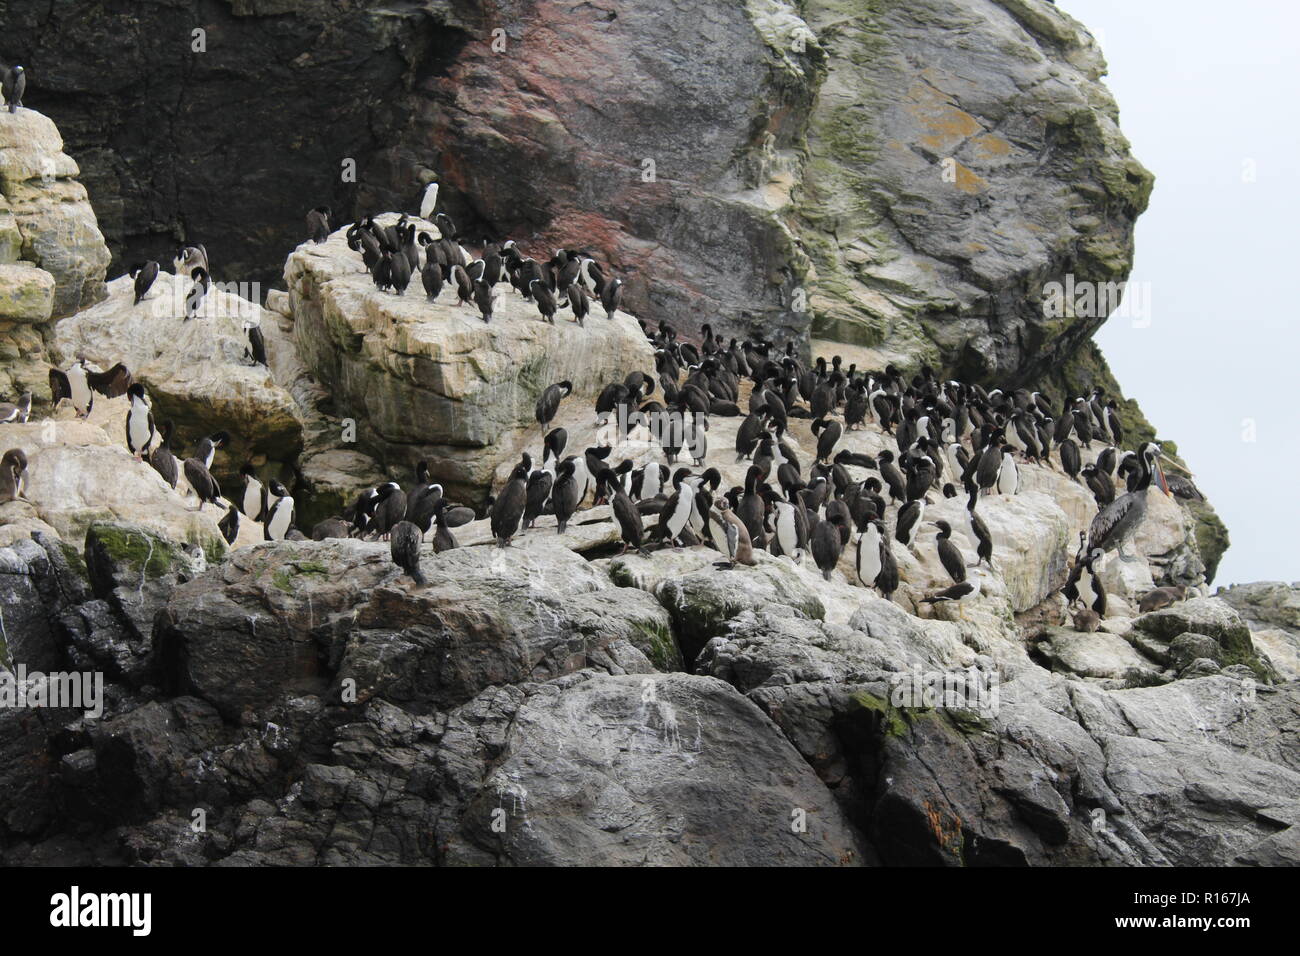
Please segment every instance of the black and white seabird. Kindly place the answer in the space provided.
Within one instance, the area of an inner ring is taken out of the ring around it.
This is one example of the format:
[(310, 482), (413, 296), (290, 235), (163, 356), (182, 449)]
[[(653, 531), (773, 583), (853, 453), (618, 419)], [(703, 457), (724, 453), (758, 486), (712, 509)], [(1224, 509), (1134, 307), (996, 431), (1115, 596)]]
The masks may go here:
[(389, 282), (395, 294), (399, 296), (403, 295), (410, 282), (412, 272), (409, 259), (403, 250), (386, 254), (388, 265), (388, 274)]
[(576, 322), (581, 326), (585, 326), (585, 319), (590, 311), (590, 297), (581, 283), (574, 281), (568, 286), (566, 294)]
[(926, 500), (922, 497), (912, 499), (899, 509), (895, 530), (895, 539), (909, 549), (913, 547), (923, 518)]
[(492, 288), (489, 284), (483, 281), (475, 281), (473, 287), (473, 298), (485, 323), (490, 323), (493, 316), (494, 306), (494, 300)]
[(131, 373), (120, 361), (104, 373), (81, 357), (66, 370), (50, 369), (48, 377), (52, 396), (52, 405), (57, 406), (64, 398), (70, 401), (79, 417), (87, 417), (93, 407), (94, 396), (96, 392), (108, 398), (114, 398), (126, 394), (133, 382)]
[(198, 511), (202, 511), (205, 504), (218, 502), (222, 495), (221, 488), (202, 460), (196, 457), (192, 457), (185, 460), (183, 469), (187, 482), (199, 500)]
[(231, 437), (228, 432), (223, 430), (201, 438), (196, 446), (195, 457), (202, 461), (206, 468), (211, 468), (215, 452), (229, 443)]
[(561, 382), (550, 385), (543, 391), (536, 404), (535, 411), (535, 418), (545, 432), (557, 413), (561, 400), (571, 394), (574, 385), (566, 380)]
[(416, 483), (407, 497), (405, 519), (416, 525), (423, 534), (428, 532), (432, 525), (434, 513), (440, 501), (444, 500), (444, 490), (442, 485), (433, 481), (426, 461), (422, 460), (417, 463), (416, 472)]
[(557, 521), (557, 533), (564, 534), (569, 520), (576, 511), (585, 493), (585, 481), (581, 487), (576, 477), (577, 461), (576, 456), (571, 456), (559, 464), (551, 495), (553, 508)]
[(328, 206), (318, 206), (309, 211), (306, 216), (306, 223), (308, 238), (316, 244), (322, 244), (327, 241), (331, 231), (330, 225), (331, 211)]
[(529, 283), (529, 290), (536, 303), (539, 312), (544, 320), (550, 324), (554, 324), (554, 319), (557, 309), (557, 300), (548, 286), (540, 279), (534, 278)]
[(14, 403), (6, 402), (0, 403), (0, 424), (20, 424), (25, 423), (29, 420), (33, 396), (30, 391), (25, 393)]
[(390, 481), (382, 484), (376, 488), (376, 501), (370, 521), (369, 532), (381, 538), (387, 538), (395, 525), (405, 518), (407, 510), (407, 496), (398, 483)]
[(203, 267), (196, 267), (190, 271), (190, 285), (185, 294), (185, 322), (198, 317), (205, 296), (210, 286), (210, 278), (208, 272)]
[(251, 463), (245, 463), (240, 469), (239, 473), (244, 482), (239, 504), (244, 515), (254, 522), (262, 521), (268, 504), (266, 487), (257, 476), (254, 467)]
[(997, 489), (1000, 495), (1016, 495), (1020, 489), (1020, 479), (1018, 467), (1014, 459), (1012, 446), (1005, 443), (1002, 447), (1002, 458), (997, 480)]
[(828, 462), (836, 444), (840, 439), (843, 429), (839, 422), (829, 421), (822, 417), (818, 417), (812, 424), (812, 433), (818, 437), (816, 461), (821, 462)]
[(0, 89), (8, 106), (8, 111), (12, 114), (22, 107), (22, 98), (25, 91), (27, 81), (25, 68), (20, 65), (16, 65), (10, 68), (0, 70)]
[(611, 320), (621, 305), (624, 284), (622, 279), (615, 278), (606, 282), (600, 292), (601, 302), (607, 317)]
[(237, 506), (231, 505), (224, 516), (218, 522), (218, 528), (227, 544), (232, 546), (238, 536), (240, 522), (240, 512)]
[(968, 487), (970, 496), (967, 503), (967, 513), (970, 533), (976, 546), (977, 558), (977, 565), (986, 563), (992, 568), (993, 541), (989, 529), (976, 510), (978, 491), (973, 482)]
[(526, 489), (526, 500), (522, 528), (527, 530), (533, 527), (536, 519), (544, 512), (547, 503), (550, 499), (551, 491), (556, 477), (552, 472), (542, 468), (533, 471), (529, 476)]
[(1099, 548), (1106, 552), (1116, 550), (1122, 560), (1129, 561), (1141, 560), (1136, 556), (1124, 555), (1123, 545), (1136, 535), (1147, 514), (1147, 492), (1154, 479), (1166, 495), (1170, 494), (1159, 460), (1162, 451), (1157, 443), (1148, 441), (1140, 446), (1136, 459), (1136, 466), (1139, 470), (1135, 489), (1126, 493), (1104, 508), (1094, 518), (1089, 528), (1088, 552)]
[(644, 557), (650, 556), (643, 546), (644, 530), (641, 515), (635, 504), (623, 488), (613, 469), (605, 465), (597, 475), (597, 496), (609, 499), (615, 520), (620, 530), (620, 535), (624, 543), (622, 554), (633, 548)]
[(441, 265), (431, 256), (421, 272), (421, 281), (428, 301), (432, 302), (436, 300), (444, 285), (444, 274)]
[(959, 584), (967, 580), (967, 571), (965, 560), (956, 544), (951, 540), (952, 528), (947, 521), (940, 520), (935, 523), (939, 531), (936, 541), (938, 554), (941, 563), (955, 584)]
[(813, 557), (825, 580), (829, 581), (842, 553), (844, 536), (849, 530), (845, 517), (841, 512), (837, 511), (828, 515), (826, 519), (818, 522), (811, 535), (810, 547)]
[(150, 404), (143, 385), (134, 382), (128, 389), (131, 401), (126, 423), (126, 431), (127, 445), (137, 461), (142, 460), (149, 450), (156, 437), (156, 430)]
[(178, 277), (188, 277), (192, 278), (197, 270), (201, 270), (206, 278), (210, 272), (210, 266), (206, 248), (201, 244), (195, 244), (179, 247), (173, 262), (173, 273)]
[(244, 357), (250, 359), (253, 365), (269, 366), (264, 337), (260, 328), (260, 322), (254, 321), (245, 321), (244, 327), (249, 343), (245, 350)]
[(981, 592), (981, 580), (984, 570), (974, 568), (967, 580), (924, 597), (917, 603), (926, 604), (956, 603), (959, 608), (959, 614), (964, 614), (964, 609), (967, 604), (978, 598)]
[(295, 510), (295, 500), (277, 480), (272, 479), (269, 485), (269, 492), (275, 496), (275, 500), (269, 503), (263, 519), (264, 540), (271, 541), (285, 540), (292, 530)]
[(861, 584), (868, 588), (874, 587), (878, 576), (882, 569), (882, 545), (888, 546), (883, 531), (883, 526), (878, 520), (869, 520), (858, 538), (856, 552), (856, 573)]

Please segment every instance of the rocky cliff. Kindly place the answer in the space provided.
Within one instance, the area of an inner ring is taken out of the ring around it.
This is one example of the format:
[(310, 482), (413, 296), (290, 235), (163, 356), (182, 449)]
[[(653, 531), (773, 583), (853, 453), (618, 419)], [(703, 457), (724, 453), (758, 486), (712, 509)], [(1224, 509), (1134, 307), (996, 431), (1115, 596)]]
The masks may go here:
[[(294, 864), (1294, 864), (1300, 860), (1300, 649), (1295, 586), (1253, 585), (1208, 595), (1203, 519), (1183, 503), (1152, 493), (1134, 561), (1104, 564), (1109, 610), (1094, 632), (1069, 629), (1060, 586), (1095, 503), (1056, 468), (1024, 465), (1022, 491), (980, 503), (996, 547), (979, 599), (959, 608), (922, 600), (945, 582), (931, 526), (897, 554), (901, 583), (892, 601), (858, 585), (851, 548), (826, 580), (809, 563), (758, 553), (755, 566), (722, 571), (702, 546), (623, 556), (609, 506), (584, 508), (561, 536), (551, 515), (501, 551), (482, 520), (455, 529), (461, 548), (420, 558), (427, 585), (417, 588), (392, 565), (388, 543), (353, 540), (265, 542), (250, 521), (227, 548), (215, 520), (123, 448), (124, 398), (74, 422), (67, 407), (0, 430), (30, 456), (28, 499), (0, 505), (1, 671), (79, 669), (105, 675), (104, 713), (0, 707), (0, 860), (17, 863)], [(147, 159), (128, 122), (101, 125), (98, 161), (117, 164), (120, 186), (175, 175), (153, 209), (168, 236), (182, 209), (204, 215), (207, 246), (232, 269), (284, 259), (285, 288), (260, 304), (214, 289), (200, 320), (181, 322), (169, 274), (137, 308), (124, 279), (103, 283), (108, 252), (53, 126), (32, 110), (0, 118), (5, 207), (0, 207), (1, 332), (17, 343), (0, 364), (8, 384), (44, 395), (47, 362), (126, 360), (189, 444), (220, 427), (233, 433), (213, 470), (224, 479), (244, 460), (293, 484), (303, 528), (425, 456), (455, 495), (482, 494), (539, 435), (530, 409), (543, 383), (570, 376), (580, 388), (557, 415), (573, 450), (597, 443), (592, 389), (653, 361), (632, 315), (550, 327), (508, 291), (491, 326), (452, 304), (376, 292), (340, 236), (295, 248), (302, 208), (318, 203), (303, 156), (268, 134), (246, 154), (287, 179), (259, 192), (263, 222), (292, 207), (292, 226), (250, 230), (251, 198), (188, 150), (200, 103), (218, 125), (240, 57), (232, 38), (277, 55), (232, 83), (273, 75), (311, 103), (356, 89), (343, 73), (365, 71), (372, 90), (337, 127), (330, 116), (298, 150), (368, 147), (363, 203), (403, 206), (436, 172), (467, 229), (515, 233), (540, 249), (581, 236), (635, 280), (631, 312), (689, 327), (718, 310), (718, 326), (794, 335), (864, 366), (929, 359), (978, 379), (1052, 382), (1061, 396), (1111, 381), (1086, 336), (1099, 318), (1044, 323), (1033, 289), (1061, 269), (1099, 278), (1122, 275), (1149, 178), (1126, 154), (1091, 41), (1048, 3), (785, 4), (755, 1), (733, 9), (611, 2), (534, 16), (534, 5), (437, 4), (368, 13), (340, 3), (205, 7), (211, 61), (144, 41), (130, 62), (180, 74), (168, 147)], [(53, 23), (114, 48), (127, 13), (80, 21), (57, 0), (43, 13), (7, 9), (30, 64), (45, 54), (33, 31)], [(93, 60), (72, 60), (45, 87), (84, 136)], [(737, 419), (713, 415), (708, 440), (726, 487), (742, 482), (747, 464), (732, 461)], [(149, 249), (138, 196), (104, 219), (119, 251)], [(1190, 599), (1144, 614), (1138, 600), (1156, 584), (1187, 586)], [(842, 448), (872, 456), (892, 443), (875, 425), (843, 435)], [(270, 367), (244, 358), (245, 321), (263, 329)], [(792, 419), (788, 442), (806, 462), (817, 443), (805, 420)], [(147, 102), (129, 83), (100, 83), (100, 102)], [(613, 459), (659, 460), (654, 445), (629, 436)], [(129, 23), (183, 25), (179, 10), (147, 7)], [(962, 499), (936, 499), (926, 517), (961, 523)], [(231, 143), (273, 123), (249, 115)]]
[[(838, 343), (862, 348), (865, 365), (929, 362), (965, 380), (1123, 394), (1089, 337), (1108, 316), (1131, 266), (1133, 223), (1146, 206), (1153, 178), (1130, 153), (1103, 77), (1102, 54), (1085, 28), (1045, 0), (922, 0), (910, 3), (760, 0), (705, 6), (673, 0), (620, 0), (562, 8), (526, 0), (439, 0), (389, 8), (331, 2), (209, 4), (196, 14), (163, 3), (78, 17), (73, 0), (56, 0), (44, 8), (0, 7), (7, 25), (2, 54), (26, 62), (33, 79), (28, 101), (57, 119), (81, 168), (119, 266), (146, 256), (167, 261), (177, 239), (205, 241), (220, 279), (276, 284), (280, 256), (301, 238), (303, 212), (326, 201), (344, 218), (383, 209), (414, 210), (426, 183), (438, 180), (444, 204), (466, 235), (589, 248), (625, 278), (630, 311), (692, 331), (707, 321), (728, 334)], [(1222, 523), (1205, 507), (1197, 527), (1211, 572), (1228, 542)], [(1114, 298), (1100, 306), (1080, 300), (1044, 310), (1045, 289), (1054, 281)], [(1134, 437), (1156, 435), (1134, 402), (1123, 402), (1124, 421)], [(170, 100), (149, 95), (141, 76), (172, 78)]]

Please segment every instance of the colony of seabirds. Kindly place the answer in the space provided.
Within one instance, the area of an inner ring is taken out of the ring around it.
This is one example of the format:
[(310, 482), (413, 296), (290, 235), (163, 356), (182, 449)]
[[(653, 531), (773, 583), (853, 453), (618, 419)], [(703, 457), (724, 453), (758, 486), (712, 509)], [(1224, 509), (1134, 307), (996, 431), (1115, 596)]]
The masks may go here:
[[(568, 453), (566, 429), (549, 427), (574, 386), (565, 380), (545, 388), (534, 410), (543, 438), (539, 461), (525, 452), (485, 511), (495, 543), (503, 549), (544, 515), (554, 516), (559, 534), (584, 504), (609, 505), (625, 551), (697, 546), (717, 549), (720, 569), (753, 567), (755, 550), (813, 562), (828, 580), (846, 548), (853, 548), (857, 582), (889, 599), (900, 583), (895, 548), (916, 549), (926, 509), (936, 495), (966, 498), (964, 528), (938, 520), (935, 548), (952, 584), (922, 598), (923, 603), (964, 602), (978, 596), (984, 566), (993, 567), (993, 539), (977, 508), (983, 496), (1017, 494), (1022, 467), (1056, 468), (1090, 488), (1099, 509), (1080, 545), (1063, 592), (1074, 607), (1076, 627), (1093, 631), (1107, 611), (1099, 566), (1113, 550), (1121, 560), (1146, 516), (1149, 487), (1190, 500), (1202, 497), (1188, 478), (1164, 474), (1162, 449), (1152, 441), (1121, 451), (1124, 435), (1117, 404), (1099, 388), (1054, 407), (1043, 393), (942, 380), (926, 365), (909, 377), (892, 365), (879, 372), (844, 366), (838, 356), (805, 366), (791, 344), (720, 339), (707, 324), (700, 342), (684, 342), (666, 321), (652, 331), (640, 323), (655, 353), (656, 375), (635, 371), (602, 387), (594, 409), (599, 424), (620, 413), (644, 439), (658, 443), (666, 463), (612, 462), (609, 443)], [(436, 203), (437, 185), (426, 190), (419, 221), (404, 216), (388, 226), (368, 216), (347, 227), (346, 239), (381, 293), (404, 295), (417, 274), (428, 302), (448, 291), (488, 322), (505, 289), (534, 304), (542, 321), (553, 323), (563, 309), (581, 327), (597, 301), (610, 319), (621, 306), (623, 285), (588, 254), (565, 248), (542, 260), (525, 255), (514, 241), (481, 243), (478, 256), (466, 247), (447, 214), (434, 215), (434, 232), (421, 228)], [(293, 497), (276, 478), (263, 482), (250, 462), (239, 468), (241, 487), (229, 501), (211, 471), (214, 457), (231, 439), (225, 430), (199, 438), (192, 456), (178, 461), (172, 422), (156, 425), (146, 388), (120, 363), (105, 371), (80, 357), (69, 368), (49, 370), (52, 403), (70, 402), (79, 418), (89, 416), (96, 395), (131, 398), (123, 430), (127, 448), (177, 490), (181, 473), (199, 505), (224, 508), (219, 530), (233, 544), (243, 520), (260, 524), (264, 540), (300, 539)], [(311, 530), (310, 538), (355, 537), (389, 540), (393, 562), (421, 586), (420, 549), (430, 532), (435, 553), (458, 547), (453, 529), (478, 518), (474, 510), (446, 499), (428, 461), (420, 461), (409, 489), (392, 480), (363, 491), (343, 516), (325, 520)], [(751, 462), (743, 485), (723, 490), (720, 470), (707, 466), (709, 416), (742, 416), (731, 455)], [(198, 319), (211, 276), (207, 250), (196, 243), (177, 248), (172, 271), (188, 280), (183, 321)], [(0, 502), (23, 498), (28, 460), (20, 448), (0, 456)], [(869, 423), (891, 436), (895, 447), (871, 456), (837, 448), (842, 436)], [(817, 451), (804, 462), (786, 439), (790, 418), (810, 419)], [(132, 265), (136, 307), (144, 301), (162, 269), (159, 262)], [(308, 239), (323, 244), (331, 233), (331, 211), (322, 205), (306, 215)], [(10, 112), (20, 107), (25, 78), (18, 67), (1, 71)], [(0, 423), (28, 421), (31, 393), (0, 407)], [(266, 348), (256, 323), (246, 323), (248, 360), (266, 365)], [(1183, 598), (1182, 588), (1157, 588), (1142, 599), (1142, 611)], [(959, 530), (970, 539), (979, 560), (970, 567), (952, 537)], [(1083, 465), (1080, 449), (1103, 446), (1094, 463)], [(744, 408), (740, 404), (741, 382), (753, 384)]]

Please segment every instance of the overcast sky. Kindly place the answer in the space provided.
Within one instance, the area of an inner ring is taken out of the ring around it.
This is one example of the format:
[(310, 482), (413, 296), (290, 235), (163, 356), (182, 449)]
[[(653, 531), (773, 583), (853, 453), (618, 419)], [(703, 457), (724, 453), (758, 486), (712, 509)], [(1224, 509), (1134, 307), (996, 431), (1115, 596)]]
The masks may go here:
[(1300, 4), (1276, 0), (1242, 0), (1229, 4), (1204, 0), (1061, 0), (1058, 5), (1097, 35), (1110, 66), (1106, 83), (1120, 106), (1121, 125), (1139, 160), (1157, 176), (1150, 207), (1138, 221), (1133, 282), (1147, 283), (1151, 322), (1114, 315), (1096, 337), (1126, 394), (1137, 399), (1161, 436), (1172, 438), (1228, 528), (1233, 543), (1219, 568), (1216, 585), (1262, 580), (1300, 581), (1300, 504), (1297, 500), (1300, 349), (1296, 287), (1300, 280), (1300, 38)]

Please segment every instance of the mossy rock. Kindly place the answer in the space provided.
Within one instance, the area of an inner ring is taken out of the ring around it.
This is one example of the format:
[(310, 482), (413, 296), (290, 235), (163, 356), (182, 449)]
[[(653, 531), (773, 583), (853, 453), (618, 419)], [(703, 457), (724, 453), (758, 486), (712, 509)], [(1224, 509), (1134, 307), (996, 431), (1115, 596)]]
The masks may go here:
[(1222, 520), (1207, 502), (1187, 502), (1187, 506), (1195, 521), (1194, 532), (1198, 550), (1206, 569), (1206, 583), (1212, 583), (1223, 555), (1230, 545), (1228, 529)]
[(728, 623), (742, 612), (773, 604), (784, 605), (813, 620), (823, 620), (826, 610), (818, 596), (792, 573), (787, 573), (775, 563), (765, 563), (761, 567), (747, 570), (743, 575), (718, 575), (709, 570), (693, 572), (682, 577), (666, 579), (655, 588), (655, 596), (668, 611), (688, 668), (708, 641), (726, 634)]
[(631, 642), (647, 656), (657, 670), (665, 672), (682, 671), (685, 667), (682, 653), (669, 627), (658, 621), (635, 619), (630, 619), (628, 623), (637, 631), (638, 637)]
[(1162, 641), (1171, 642), (1187, 632), (1204, 635), (1216, 641), (1221, 650), (1220, 666), (1244, 665), (1249, 668), (1262, 683), (1275, 683), (1278, 677), (1270, 662), (1259, 656), (1255, 649), (1248, 626), (1232, 608), (1217, 599), (1194, 599), (1139, 617), (1134, 625), (1137, 629)]
[(141, 526), (123, 523), (95, 521), (87, 528), (85, 548), (85, 565), (92, 569), (107, 559), (114, 569), (129, 570), (139, 575), (142, 571), (145, 579), (154, 580), (172, 573), (192, 561), (175, 543)]
[(860, 691), (852, 694), (852, 699), (862, 707), (878, 716), (882, 732), (889, 736), (901, 737), (907, 733), (909, 728), (909, 716), (906, 710), (894, 707), (886, 698), (879, 697), (866, 691)]
[(331, 572), (329, 567), (321, 561), (314, 559), (290, 559), (274, 571), (271, 577), (271, 582), (274, 587), (287, 594), (292, 594), (296, 592), (298, 579), (305, 576), (320, 578), (328, 577)]
[(56, 543), (70, 570), (84, 580), (89, 580), (89, 573), (83, 552), (60, 538)]

